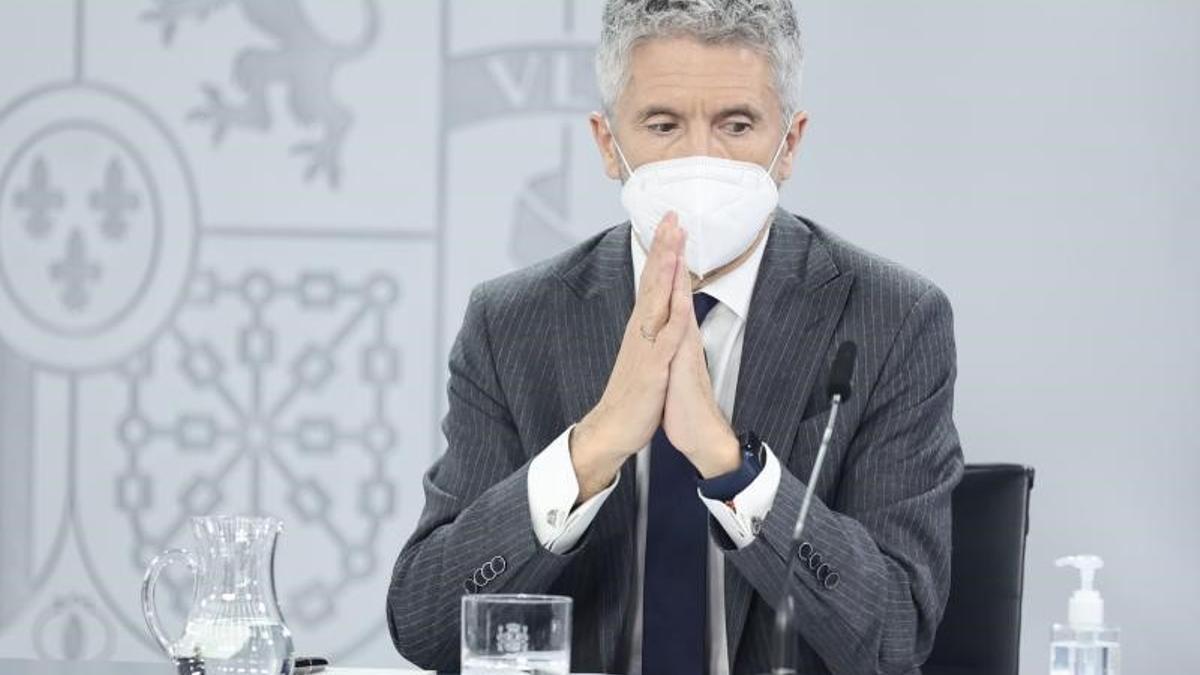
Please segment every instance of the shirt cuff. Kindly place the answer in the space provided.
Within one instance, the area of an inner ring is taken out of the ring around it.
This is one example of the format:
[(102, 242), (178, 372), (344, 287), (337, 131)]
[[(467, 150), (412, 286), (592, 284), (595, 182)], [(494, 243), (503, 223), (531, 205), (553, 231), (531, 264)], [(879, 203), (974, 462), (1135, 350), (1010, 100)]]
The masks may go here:
[(698, 488), (697, 493), (713, 517), (723, 528), (737, 548), (741, 549), (752, 543), (757, 535), (773, 504), (781, 478), (781, 469), (778, 461), (768, 446), (764, 443), (765, 462), (762, 470), (754, 480), (743, 490), (727, 502), (705, 497)]
[(575, 505), (579, 492), (579, 485), (571, 459), (569, 442), (573, 424), (531, 461), (527, 475), (527, 490), (533, 529), (536, 537), (543, 547), (554, 553), (560, 554), (569, 551), (581, 539), (606, 499), (619, 482), (619, 471), (609, 486), (577, 507)]

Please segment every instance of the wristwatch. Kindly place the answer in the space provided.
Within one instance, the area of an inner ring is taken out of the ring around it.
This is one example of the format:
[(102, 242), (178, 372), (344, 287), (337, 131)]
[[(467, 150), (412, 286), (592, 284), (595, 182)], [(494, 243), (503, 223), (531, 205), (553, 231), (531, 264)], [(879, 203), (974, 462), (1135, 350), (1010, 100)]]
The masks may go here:
[(699, 480), (700, 493), (706, 498), (729, 502), (751, 484), (765, 466), (765, 446), (754, 431), (744, 431), (737, 436), (742, 459), (738, 468), (730, 472), (708, 479)]

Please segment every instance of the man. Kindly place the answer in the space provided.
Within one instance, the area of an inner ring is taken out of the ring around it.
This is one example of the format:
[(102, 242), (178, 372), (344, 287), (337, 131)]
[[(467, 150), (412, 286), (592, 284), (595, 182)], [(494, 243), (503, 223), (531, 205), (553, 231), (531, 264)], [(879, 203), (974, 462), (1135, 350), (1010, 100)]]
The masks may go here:
[[(759, 673), (769, 671), (774, 607), (790, 593), (796, 600), (800, 673), (909, 673), (917, 670), (930, 650), (949, 586), (950, 496), (962, 473), (962, 457), (952, 418), (955, 359), (950, 305), (941, 290), (916, 275), (852, 246), (811, 222), (777, 208), (777, 185), (789, 176), (808, 115), (798, 110), (799, 31), (789, 0), (609, 0), (596, 63), (604, 110), (589, 119), (608, 176), (623, 182), (622, 199), (632, 218), (541, 264), (480, 285), (473, 292), (451, 357), (445, 455), (425, 475), (426, 505), (416, 530), (396, 561), (387, 604), (388, 627), (400, 653), (423, 668), (458, 669), (460, 597), (467, 593), (555, 593), (574, 597), (573, 671), (647, 673)], [(832, 355), (846, 339), (859, 345), (852, 396), (841, 409), (792, 576), (786, 580), (792, 532), (830, 406), (825, 387)]]

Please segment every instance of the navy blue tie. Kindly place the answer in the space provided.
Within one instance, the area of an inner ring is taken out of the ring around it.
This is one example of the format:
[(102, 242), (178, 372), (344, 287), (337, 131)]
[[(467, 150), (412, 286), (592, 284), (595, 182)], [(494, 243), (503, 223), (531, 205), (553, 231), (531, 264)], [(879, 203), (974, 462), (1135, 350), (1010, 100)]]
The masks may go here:
[[(672, 445), (660, 426), (651, 441), (643, 598), (642, 672), (648, 675), (695, 675), (706, 672), (705, 651), (707, 616), (707, 511), (697, 494), (697, 474), (691, 463)], [(693, 299), (697, 321), (701, 323), (718, 301), (710, 295), (695, 293)]]

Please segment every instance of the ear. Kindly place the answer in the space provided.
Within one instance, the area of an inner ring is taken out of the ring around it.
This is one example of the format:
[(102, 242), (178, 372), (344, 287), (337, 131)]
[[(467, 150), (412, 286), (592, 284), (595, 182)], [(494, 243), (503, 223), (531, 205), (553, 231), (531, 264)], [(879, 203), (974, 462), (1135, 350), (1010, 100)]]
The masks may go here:
[(600, 153), (606, 175), (610, 178), (616, 180), (621, 180), (623, 176), (622, 166), (615, 147), (613, 134), (603, 114), (597, 111), (589, 114), (589, 123), (594, 140)]
[(775, 173), (777, 180), (782, 182), (788, 179), (792, 174), (794, 163), (808, 119), (807, 111), (799, 111), (793, 115), (784, 143), (784, 147), (777, 162)]

